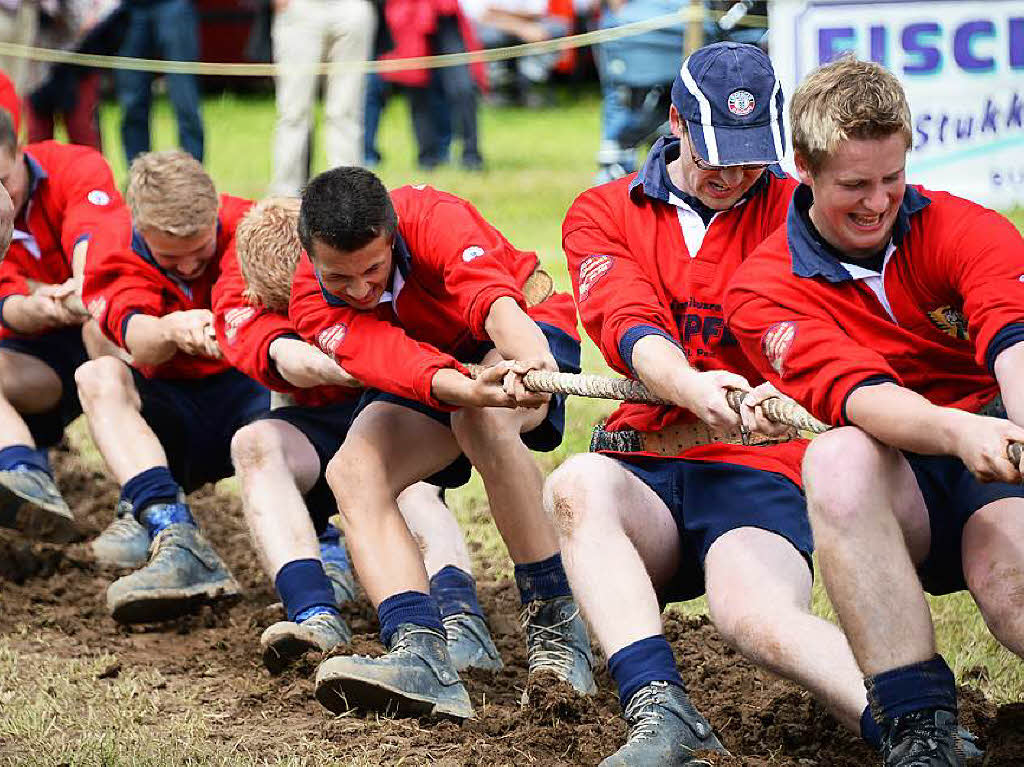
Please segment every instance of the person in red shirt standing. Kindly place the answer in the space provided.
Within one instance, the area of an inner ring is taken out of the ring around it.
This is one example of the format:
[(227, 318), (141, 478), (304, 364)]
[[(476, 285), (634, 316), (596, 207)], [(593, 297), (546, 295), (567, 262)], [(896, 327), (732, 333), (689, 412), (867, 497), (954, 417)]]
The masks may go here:
[(1008, 444), (1024, 440), (1024, 237), (1004, 217), (961, 198), (906, 184), (905, 164), (912, 141), (911, 113), (899, 80), (880, 65), (847, 58), (816, 70), (798, 88), (791, 107), (795, 159), (802, 185), (795, 193), (786, 223), (736, 273), (725, 303), (731, 328), (762, 373), (836, 429), (812, 440), (802, 468), (824, 582), (864, 675), (873, 714), (884, 735), (885, 766), (961, 765), (955, 742), (957, 705), (954, 675), (937, 650), (925, 592), (942, 595), (968, 587), (995, 638), (1024, 658), (1024, 490), (1020, 468), (1007, 457)]
[[(550, 671), (582, 692), (594, 691), (589, 641), (562, 567), (557, 538), (541, 502), (542, 476), (528, 449), (551, 450), (560, 443), (564, 426), (564, 398), (527, 393), (520, 377), (530, 369), (578, 371), (580, 350), (571, 295), (551, 292), (550, 278), (538, 268), (537, 254), (517, 250), (465, 200), (424, 186), (387, 190), (373, 174), (360, 168), (337, 168), (316, 177), (304, 191), (298, 230), (308, 257), (300, 261), (292, 291), (290, 315), (301, 335), (315, 344), (371, 390), (327, 471), (357, 572), (380, 618), (382, 639), (391, 652), (380, 658), (334, 656), (322, 663), (317, 676), (317, 698), (332, 711), (354, 706), (418, 715), (432, 712), (458, 718), (472, 716), (472, 706), (448, 653), (439, 606), (430, 591), (422, 556), (395, 502), (403, 489), (423, 479), (447, 488), (468, 481), (471, 461), (483, 478), (493, 515), (515, 565), (531, 672)], [(474, 380), (459, 360), (493, 366)], [(472, 583), (464, 579), (453, 591), (468, 592)]]
[[(238, 431), (232, 441), (232, 456), (240, 483), (246, 519), (267, 573), (272, 577), (289, 619), (272, 624), (260, 637), (264, 663), (274, 673), (310, 650), (325, 653), (348, 641), (351, 634), (337, 607), (355, 597), (355, 585), (344, 545), (323, 543), (339, 536), (328, 520), (338, 509), (325, 477), (326, 467), (344, 441), (363, 390), (360, 384), (319, 348), (299, 338), (287, 315), (290, 285), (302, 251), (296, 229), (300, 202), (293, 198), (270, 198), (257, 203), (240, 222), (234, 247), (238, 258), (227, 258), (214, 308), (218, 341), (227, 359), (243, 372), (277, 392), (281, 402)], [(398, 496), (399, 509), (420, 543), (432, 590), (440, 605), (449, 647), (456, 668), (501, 668), (501, 660), (488, 631), (474, 587), (464, 595), (456, 587), (462, 582), (471, 582), (469, 553), (458, 525), (436, 486), (417, 483)]]
[(80, 299), (81, 269), (91, 241), (106, 227), (118, 227), (124, 219), (124, 205), (105, 159), (95, 150), (48, 141), (21, 146), (8, 111), (0, 109), (0, 177), (16, 211), (12, 241), (0, 266), (0, 485), (0, 524), (49, 540), (68, 541), (78, 536), (73, 518), (54, 481), (46, 450), (61, 441), (65, 426), (81, 413), (73, 373), (89, 357), (83, 339), (83, 324), (89, 318)]
[[(624, 404), (596, 435), (592, 453), (572, 457), (548, 478), (544, 497), (558, 529), (570, 583), (606, 655), (630, 731), (626, 744), (603, 765), (692, 764), (697, 749), (723, 750), (707, 721), (692, 708), (661, 625), (661, 605), (706, 594), (712, 620), (725, 639), (751, 660), (807, 687), (847, 726), (856, 730), (865, 716), (865, 698), (860, 676), (841, 630), (810, 613), (813, 543), (800, 483), (800, 463), (806, 444), (763, 420), (756, 404), (772, 393), (725, 326), (722, 303), (727, 282), (745, 257), (783, 221), (795, 183), (776, 166), (784, 151), (783, 96), (768, 57), (754, 46), (723, 42), (697, 50), (684, 63), (673, 87), (669, 116), (673, 137), (658, 140), (640, 173), (588, 190), (573, 203), (563, 224), (563, 242), (583, 324), (613, 369), (640, 381), (671, 405)], [(725, 397), (731, 389), (748, 392), (742, 414), (733, 413)]]
[(107, 590), (107, 604), (115, 620), (126, 623), (160, 621), (196, 609), (201, 603), (237, 599), (239, 589), (229, 570), (199, 532), (183, 493), (233, 474), (229, 448), (233, 433), (269, 407), (269, 391), (225, 362), (215, 338), (211, 306), (237, 224), (252, 202), (217, 193), (203, 167), (184, 151), (141, 154), (131, 165), (127, 199), (131, 212), (131, 224), (99, 240), (86, 265), (83, 294), (92, 315), (111, 339), (131, 354), (131, 365), (111, 356), (94, 359), (77, 370), (76, 381), (93, 440), (122, 489), (117, 518), (92, 545), (100, 561), (137, 566), (149, 562), (142, 569), (118, 579)]

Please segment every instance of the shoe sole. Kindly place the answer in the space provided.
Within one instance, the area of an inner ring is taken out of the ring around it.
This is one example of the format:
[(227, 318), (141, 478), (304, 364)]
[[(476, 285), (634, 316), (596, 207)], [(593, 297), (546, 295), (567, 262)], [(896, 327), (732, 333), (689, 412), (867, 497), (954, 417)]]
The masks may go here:
[(240, 601), (242, 595), (237, 585), (232, 582), (213, 587), (201, 586), (173, 589), (146, 590), (139, 592), (130, 592), (120, 598), (116, 604), (108, 605), (112, 616), (116, 622), (124, 624), (149, 623), (165, 621), (196, 612), (204, 605), (232, 606)]
[(307, 652), (314, 651), (322, 654), (322, 649), (315, 643), (292, 634), (278, 636), (263, 648), (262, 659), (265, 666), (271, 674), (279, 674), (295, 662), (303, 657)]
[(427, 717), (461, 722), (475, 717), (471, 704), (466, 708), (454, 703), (439, 703), (435, 700), (416, 695), (380, 681), (348, 676), (331, 676), (318, 674), (315, 690), (316, 699), (332, 713), (339, 714), (353, 708), (377, 711), (400, 717)]
[(74, 520), (58, 512), (48, 509), (22, 498), (8, 489), (0, 487), (0, 526), (16, 530), (29, 537), (44, 542), (62, 544), (72, 543), (81, 539), (83, 535)]

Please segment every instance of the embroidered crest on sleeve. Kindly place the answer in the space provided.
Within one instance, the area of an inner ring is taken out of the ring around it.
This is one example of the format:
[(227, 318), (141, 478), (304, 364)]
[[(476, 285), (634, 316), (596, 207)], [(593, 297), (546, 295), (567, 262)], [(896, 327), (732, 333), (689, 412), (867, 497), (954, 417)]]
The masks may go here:
[(602, 277), (610, 271), (614, 264), (614, 259), (608, 255), (592, 255), (582, 261), (579, 272), (579, 301), (585, 301), (591, 290)]
[(233, 344), (240, 328), (256, 315), (256, 309), (252, 307), (241, 307), (227, 311), (224, 316), (225, 320), (225, 336), (229, 343)]
[(110, 197), (108, 193), (99, 189), (93, 189), (87, 195), (87, 200), (92, 204), (96, 206), (107, 206), (110, 202)]
[(343, 323), (338, 323), (320, 332), (317, 336), (317, 342), (323, 352), (333, 357), (337, 349), (344, 340), (347, 334), (347, 325)]
[(950, 306), (942, 306), (928, 312), (928, 317), (939, 330), (956, 339), (965, 341), (969, 340), (968, 323), (962, 312)]
[(484, 254), (485, 252), (482, 247), (474, 245), (466, 248), (462, 253), (462, 260), (467, 263)]
[(772, 325), (764, 334), (762, 338), (762, 350), (767, 360), (772, 367), (780, 376), (784, 375), (783, 370), (786, 355), (791, 347), (796, 334), (796, 323), (792, 321), (784, 321)]

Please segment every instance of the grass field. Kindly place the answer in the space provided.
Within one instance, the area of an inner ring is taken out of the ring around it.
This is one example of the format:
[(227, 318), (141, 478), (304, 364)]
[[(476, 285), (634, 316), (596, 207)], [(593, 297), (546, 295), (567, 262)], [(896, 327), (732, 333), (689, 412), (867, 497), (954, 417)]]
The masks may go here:
[[(380, 147), (386, 159), (378, 171), (388, 185), (425, 182), (468, 198), (520, 248), (536, 250), (561, 289), (569, 287), (559, 240), (562, 217), (576, 195), (591, 183), (598, 140), (599, 102), (594, 92), (563, 92), (558, 107), (541, 111), (501, 108), (483, 108), (481, 129), (487, 172), (471, 175), (452, 168), (423, 173), (416, 169), (408, 113), (402, 100), (390, 103), (380, 129)], [(5, 740), (36, 744), (41, 764), (117, 764), (125, 751), (115, 739), (130, 736), (134, 712), (153, 681), (127, 672), (113, 685), (96, 680), (111, 659), (101, 655), (90, 661), (63, 661), (56, 655), (45, 663), (14, 648), (10, 638), (0, 636), (0, 756)], [(272, 99), (224, 95), (204, 102), (204, 117), (207, 127), (207, 164), (220, 190), (249, 198), (263, 195), (271, 173), (270, 144), (274, 115)], [(1024, 698), (1024, 664), (993, 641), (968, 595), (962, 594), (932, 600), (940, 647), (960, 679), (969, 681), (999, 703)], [(485, 502), (478, 479), (449, 497), (471, 541), (479, 544), (476, 554), (492, 563), (508, 562), (493, 525), (478, 511)], [(568, 439), (557, 452), (538, 457), (548, 471), (570, 454), (586, 451), (591, 426), (611, 409), (607, 404), (576, 398), (570, 401)], [(175, 714), (174, 731), (195, 747), (204, 739), (204, 716), (186, 697)], [(172, 763), (178, 748), (136, 733), (131, 763)], [(120, 181), (126, 173), (118, 139), (116, 107), (105, 107), (102, 118), (108, 156)], [(175, 128), (169, 108), (162, 100), (154, 112), (154, 147), (172, 147)], [(67, 699), (88, 700), (88, 717), (75, 723), (75, 736), (69, 740), (59, 722), (71, 711), (60, 708)], [(235, 763), (238, 743), (200, 748), (203, 764)], [(595, 373), (607, 370), (593, 344), (584, 344), (584, 368)], [(820, 581), (815, 590), (815, 609), (823, 615), (832, 615)], [(706, 609), (703, 599), (671, 609), (695, 613)], [(325, 167), (319, 140), (315, 171)], [(76, 441), (88, 440), (81, 424), (76, 424)], [(1024, 230), (1024, 210), (1010, 214)]]

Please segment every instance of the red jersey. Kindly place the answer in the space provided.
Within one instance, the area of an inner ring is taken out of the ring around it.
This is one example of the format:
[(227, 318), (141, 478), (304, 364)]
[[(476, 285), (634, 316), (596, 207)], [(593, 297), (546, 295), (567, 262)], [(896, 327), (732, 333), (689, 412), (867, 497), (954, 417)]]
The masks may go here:
[[(27, 295), (31, 292), (28, 280), (50, 284), (60, 284), (72, 277), (72, 252), (78, 243), (92, 238), (101, 228), (123, 226), (123, 200), (115, 185), (111, 171), (103, 156), (91, 148), (46, 141), (25, 146), (24, 157), (28, 172), (28, 196), (14, 223), (13, 240), (0, 268), (0, 304), (11, 295)], [(5, 327), (0, 337), (16, 335), (15, 331)]]
[(286, 315), (253, 303), (245, 296), (246, 284), (242, 274), (233, 241), (221, 264), (222, 271), (213, 294), (213, 308), (218, 342), (226, 360), (243, 373), (272, 390), (292, 395), (296, 404), (309, 407), (319, 406), (357, 399), (363, 393), (361, 389), (336, 386), (322, 386), (307, 388), (296, 387), (281, 377), (270, 357), (270, 345), (276, 338), (300, 336)]
[[(95, 252), (91, 248), (85, 271), (83, 294), (86, 305), (107, 336), (126, 349), (124, 334), (129, 319), (137, 313), (159, 317), (178, 311), (213, 308), (215, 287), (222, 270), (222, 263), (229, 253), (238, 223), (253, 202), (224, 194), (220, 197), (215, 256), (196, 280), (186, 282), (164, 271), (155, 261), (141, 234), (133, 229), (101, 239)], [(157, 366), (135, 365), (145, 377), (189, 379), (198, 378), (222, 372), (231, 366), (227, 360), (193, 356), (179, 351), (169, 360)]]
[(453, 409), (437, 401), (430, 392), (433, 376), (441, 368), (454, 368), (465, 371), (455, 358), (469, 358), (488, 338), (484, 326), (490, 307), (499, 297), (512, 297), (536, 321), (551, 324), (577, 339), (575, 309), (570, 295), (557, 293), (528, 310), (521, 287), (538, 266), (537, 254), (515, 249), (469, 202), (426, 186), (398, 188), (390, 194), (399, 219), (393, 250), (392, 283), (374, 311), (356, 310), (322, 289), (307, 255), (301, 259), (292, 288), (290, 315), (303, 338), (315, 343), (365, 385), (442, 408)]
[[(754, 386), (764, 380), (745, 355), (725, 325), (722, 302), (726, 285), (739, 264), (783, 221), (795, 182), (777, 169), (765, 173), (745, 199), (731, 209), (713, 214), (693, 198), (684, 197), (670, 185), (666, 166), (679, 152), (678, 139), (661, 140), (653, 147), (641, 173), (585, 191), (570, 208), (563, 224), (563, 244), (583, 325), (613, 369), (634, 378), (631, 361), (633, 347), (640, 338), (656, 333), (683, 350), (691, 366), (700, 371), (725, 370), (740, 374)], [(799, 484), (804, 441), (799, 440), (768, 447), (750, 447), (718, 443), (690, 448), (679, 456), (691, 460), (722, 461), (780, 473)], [(612, 414), (604, 427), (611, 430), (657, 431), (669, 425), (696, 421), (696, 416), (680, 407), (625, 403)]]
[(727, 294), (726, 309), (730, 325), (756, 366), (774, 383), (828, 424), (846, 424), (845, 402), (857, 387), (889, 380), (916, 391), (938, 405), (976, 411), (999, 393), (992, 370), (996, 356), (1004, 349), (1024, 339), (1024, 240), (1011, 223), (999, 214), (953, 195), (908, 186), (880, 274), (857, 264), (844, 264), (813, 228), (807, 213), (812, 201), (810, 189), (801, 186), (794, 197), (786, 225), (775, 232), (737, 272)]

